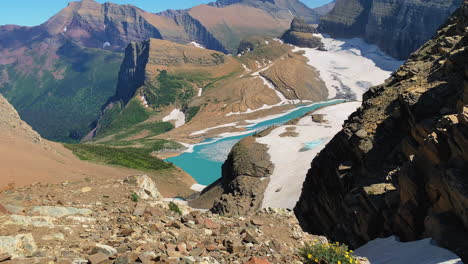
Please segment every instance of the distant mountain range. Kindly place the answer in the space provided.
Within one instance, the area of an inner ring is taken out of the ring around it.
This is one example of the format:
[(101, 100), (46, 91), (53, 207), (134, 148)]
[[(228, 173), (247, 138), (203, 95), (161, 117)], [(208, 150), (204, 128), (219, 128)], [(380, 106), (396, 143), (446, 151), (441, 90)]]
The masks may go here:
[(118, 70), (123, 57), (122, 51), (131, 41), (142, 41), (150, 38), (163, 39), (179, 43), (195, 42), (205, 47), (225, 53), (236, 53), (239, 43), (246, 37), (254, 35), (277, 37), (287, 30), (292, 19), (296, 16), (304, 17), (307, 21), (317, 23), (320, 15), (297, 0), (264, 1), (260, 0), (221, 1), (208, 5), (201, 5), (187, 10), (169, 11), (158, 14), (150, 13), (130, 5), (119, 5), (111, 3), (100, 4), (92, 0), (84, 0), (79, 2), (73, 2), (42, 25), (34, 27), (23, 27), (11, 25), (0, 27), (0, 91), (16, 108), (24, 120), (33, 126), (44, 138), (60, 141), (80, 141), (94, 126), (100, 109), (115, 92)]
[[(312, 10), (298, 0), (222, 0), (206, 5), (201, 5), (185, 10), (170, 10), (156, 14), (147, 12), (131, 5), (119, 5), (111, 3), (100, 4), (92, 0), (84, 0), (79, 2), (73, 2), (43, 24), (35, 27), (25, 27), (10, 25), (0, 27), (0, 92), (15, 106), (22, 118), (45, 138), (56, 141), (75, 142), (79, 141), (95, 128), (100, 112), (116, 91), (119, 70), (123, 59), (123, 51), (130, 42), (141, 42), (150, 38), (161, 39), (181, 44), (193, 43), (224, 54), (236, 54), (243, 39), (255, 36), (278, 38), (288, 29), (294, 17), (299, 17), (308, 23), (319, 24), (321, 16), (332, 10), (321, 23), (319, 29), (323, 32), (342, 37), (361, 37), (382, 47), (393, 56), (405, 57), (431, 36), (436, 28), (461, 0), (454, 0), (449, 3), (438, 0), (424, 1), (414, 0), (404, 5), (388, 5), (379, 9), (383, 4), (377, 0), (371, 1), (339, 0), (333, 9), (334, 3)], [(389, 10), (384, 16), (378, 10)]]

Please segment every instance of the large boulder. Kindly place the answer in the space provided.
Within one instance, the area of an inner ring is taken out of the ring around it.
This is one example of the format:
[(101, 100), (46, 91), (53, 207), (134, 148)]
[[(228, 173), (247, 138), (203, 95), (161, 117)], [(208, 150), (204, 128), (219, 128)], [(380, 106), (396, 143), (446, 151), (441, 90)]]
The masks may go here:
[[(274, 166), (270, 160), (270, 156), (267, 152), (267, 146), (256, 142), (255, 137), (247, 137), (236, 144), (232, 149), (227, 159), (222, 167), (222, 178), (205, 189), (200, 196), (192, 204), (203, 207), (210, 208), (213, 212), (226, 215), (243, 215), (255, 212), (261, 209), (264, 194), (269, 182), (269, 177), (273, 171)], [(204, 201), (203, 205), (199, 201)]]
[(26, 234), (19, 234), (15, 236), (0, 236), (0, 255), (4, 254), (8, 254), (14, 258), (31, 257), (36, 253), (37, 249), (34, 239), (31, 233)]

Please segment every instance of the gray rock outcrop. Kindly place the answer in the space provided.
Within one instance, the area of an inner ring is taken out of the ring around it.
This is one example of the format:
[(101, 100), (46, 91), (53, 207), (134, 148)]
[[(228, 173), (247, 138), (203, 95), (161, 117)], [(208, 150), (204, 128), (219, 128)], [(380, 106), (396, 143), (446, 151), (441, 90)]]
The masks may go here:
[(273, 171), (274, 165), (270, 162), (270, 157), (267, 152), (267, 146), (255, 142), (255, 137), (247, 137), (236, 144), (232, 149), (227, 159), (222, 167), (222, 178), (205, 189), (198, 199), (210, 201), (204, 205), (216, 213), (228, 215), (243, 215), (258, 211), (262, 205), (264, 192), (269, 182), (269, 177)]
[(318, 48), (323, 49), (323, 43), (319, 37), (313, 35), (314, 33), (318, 33), (316, 28), (312, 25), (308, 24), (303, 20), (295, 17), (291, 24), (291, 28), (282, 35), (281, 39), (286, 43), (300, 47), (311, 48)]

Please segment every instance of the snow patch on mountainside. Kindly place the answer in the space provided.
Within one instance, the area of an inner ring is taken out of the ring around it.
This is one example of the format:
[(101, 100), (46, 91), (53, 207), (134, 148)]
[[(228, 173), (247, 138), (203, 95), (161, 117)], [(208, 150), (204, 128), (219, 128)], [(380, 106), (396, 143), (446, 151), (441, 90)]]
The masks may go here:
[(162, 121), (173, 121), (175, 122), (175, 126), (176, 128), (181, 126), (185, 124), (185, 114), (181, 111), (179, 109), (175, 109), (171, 111), (170, 114), (163, 118)]
[(422, 264), (461, 264), (463, 263), (459, 257), (450, 251), (433, 244), (430, 237), (422, 240), (410, 242), (399, 242), (395, 236), (392, 236), (387, 238), (378, 238), (369, 242), (365, 245), (361, 247), (354, 252), (356, 255), (368, 258), (371, 264), (401, 263)]
[(191, 45), (195, 47), (204, 49), (206, 48), (202, 45), (196, 42), (193, 41), (189, 43), (191, 44)]
[(300, 48), (296, 47), (294, 51), (305, 51), (305, 56), (309, 59), (308, 64), (319, 70), (321, 79), (325, 82), (329, 92), (329, 98), (333, 98), (339, 95), (343, 95), (350, 91), (357, 97), (353, 99), (361, 100), (362, 94), (372, 86), (383, 83), (390, 75), (395, 70), (403, 63), (387, 55), (376, 46), (369, 44), (358, 38), (343, 40), (330, 38), (316, 33), (315, 35), (322, 38), (326, 51), (308, 48)]
[(230, 123), (221, 125), (208, 128), (202, 130), (196, 131), (190, 134), (190, 136), (199, 135), (204, 134), (211, 130), (219, 128), (230, 127), (236, 126), (237, 124), (237, 122), (233, 123)]
[[(313, 122), (310, 115), (304, 117), (299, 120), (296, 125), (286, 125), (276, 128), (268, 135), (264, 137), (256, 138), (256, 142), (268, 145), (268, 153), (274, 166), (273, 174), (270, 177), (270, 181), (264, 195), (263, 208), (286, 208), (293, 209), (301, 193), (302, 185), (304, 181), (312, 159), (320, 152), (336, 133), (341, 130), (344, 120), (362, 103), (358, 102), (349, 102), (330, 106), (317, 110), (312, 114), (324, 114), (325, 123), (319, 123)], [(289, 130), (293, 133), (297, 133), (297, 136), (280, 136)]]

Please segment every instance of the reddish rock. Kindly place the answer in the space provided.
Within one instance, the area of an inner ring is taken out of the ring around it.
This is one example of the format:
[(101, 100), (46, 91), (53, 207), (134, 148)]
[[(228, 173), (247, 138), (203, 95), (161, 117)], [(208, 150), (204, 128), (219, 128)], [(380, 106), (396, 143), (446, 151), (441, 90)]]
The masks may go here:
[(4, 206), (0, 204), (0, 215), (5, 214), (10, 214), (10, 213)]
[(253, 257), (247, 262), (243, 264), (271, 264), (271, 262), (270, 262), (266, 259)]
[(219, 224), (215, 223), (213, 220), (209, 219), (205, 219), (204, 224), (205, 227), (209, 229), (218, 229), (220, 227)]

